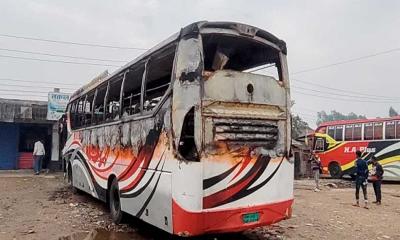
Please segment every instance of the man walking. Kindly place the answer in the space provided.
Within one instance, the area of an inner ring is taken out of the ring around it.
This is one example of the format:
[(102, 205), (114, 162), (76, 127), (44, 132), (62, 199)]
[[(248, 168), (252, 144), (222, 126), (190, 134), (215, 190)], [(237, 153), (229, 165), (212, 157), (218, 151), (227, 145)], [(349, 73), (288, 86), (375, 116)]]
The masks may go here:
[(45, 155), (45, 150), (43, 145), (41, 141), (39, 140), (34, 143), (33, 160), (34, 158), (34, 167), (35, 175), (39, 175), (41, 170), (42, 165), (42, 161)]
[(381, 203), (381, 184), (383, 177), (384, 170), (383, 169), (381, 165), (377, 160), (375, 156), (373, 156), (372, 155), (371, 160), (373, 167), (371, 171), (371, 175), (370, 180), (372, 181), (375, 195), (376, 199), (377, 200), (372, 203), (376, 203), (378, 205), (382, 204)]
[(356, 206), (358, 207), (360, 206), (359, 201), (359, 193), (360, 187), (362, 188), (364, 199), (364, 208), (368, 209), (367, 187), (368, 167), (368, 165), (366, 161), (361, 158), (362, 153), (358, 150), (356, 153), (357, 160), (355, 161), (356, 185), (356, 190), (355, 194), (356, 198), (356, 203), (352, 206)]
[(310, 159), (311, 165), (311, 169), (313, 173), (314, 178), (316, 186), (317, 187), (313, 190), (316, 192), (319, 192), (320, 190), (319, 184), (321, 169), (321, 164), (319, 156), (314, 152), (313, 152)]

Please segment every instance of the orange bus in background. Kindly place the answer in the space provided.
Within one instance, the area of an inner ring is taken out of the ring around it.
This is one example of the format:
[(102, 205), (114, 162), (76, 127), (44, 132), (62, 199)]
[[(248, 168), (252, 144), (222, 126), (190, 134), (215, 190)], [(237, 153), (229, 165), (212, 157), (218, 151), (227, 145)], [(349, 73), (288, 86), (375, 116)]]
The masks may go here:
[(320, 157), (324, 173), (329, 173), (332, 177), (337, 178), (347, 175), (353, 176), (354, 172), (355, 151), (359, 150), (363, 153), (362, 158), (368, 160), (374, 155), (383, 167), (385, 180), (400, 180), (400, 116), (395, 116), (397, 117), (370, 119), (342, 120), (322, 123), (315, 131), (313, 148)]

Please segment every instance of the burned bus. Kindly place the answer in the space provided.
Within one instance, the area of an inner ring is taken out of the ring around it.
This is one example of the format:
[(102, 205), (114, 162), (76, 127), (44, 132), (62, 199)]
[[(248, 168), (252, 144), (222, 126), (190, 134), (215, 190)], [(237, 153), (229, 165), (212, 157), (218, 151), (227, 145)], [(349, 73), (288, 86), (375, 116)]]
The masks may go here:
[[(290, 101), (286, 43), (264, 30), (244, 24), (228, 22), (204, 22), (191, 24), (110, 75), (106, 75), (91, 82), (74, 93), (67, 108), (68, 139), (63, 150), (68, 180), (74, 189), (86, 192), (109, 204), (111, 216), (116, 223), (120, 222), (124, 214), (129, 214), (170, 233), (183, 236), (188, 236), (220, 232), (233, 232), (273, 223), (290, 217), (293, 198), (293, 161), (289, 158), (290, 144)], [(277, 70), (274, 74), (270, 74), (271, 69)]]

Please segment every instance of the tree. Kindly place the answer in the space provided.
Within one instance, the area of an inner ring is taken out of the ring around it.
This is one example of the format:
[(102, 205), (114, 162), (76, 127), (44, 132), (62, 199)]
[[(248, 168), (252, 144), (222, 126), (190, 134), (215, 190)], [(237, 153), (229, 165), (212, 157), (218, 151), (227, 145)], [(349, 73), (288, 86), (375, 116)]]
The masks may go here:
[(297, 115), (292, 115), (292, 138), (295, 139), (303, 135), (305, 135), (307, 130), (310, 129), (308, 123), (301, 119), (301, 117)]
[(391, 106), (389, 109), (389, 116), (391, 117), (398, 116), (399, 115), (397, 111)]
[(324, 112), (326, 111), (321, 111), (317, 113), (317, 125), (318, 125), (324, 122), (330, 121), (341, 120), (360, 119), (366, 119), (366, 116), (364, 115), (358, 115), (353, 112), (351, 112), (348, 114), (343, 114), (334, 110), (333, 110), (329, 113)]

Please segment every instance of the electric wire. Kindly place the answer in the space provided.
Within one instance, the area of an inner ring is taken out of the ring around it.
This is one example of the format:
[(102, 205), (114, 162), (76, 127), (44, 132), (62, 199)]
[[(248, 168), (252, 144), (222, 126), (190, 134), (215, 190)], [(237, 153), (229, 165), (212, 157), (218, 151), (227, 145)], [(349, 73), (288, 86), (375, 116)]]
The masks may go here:
[(297, 90), (293, 90), (291, 91), (302, 95), (304, 95), (311, 96), (320, 98), (331, 101), (332, 100), (342, 101), (351, 102), (356, 102), (373, 103), (386, 103), (384, 104), (391, 103), (398, 103), (400, 102), (392, 101), (372, 101), (352, 99), (338, 98), (330, 98), (326, 96), (322, 95), (312, 94), (304, 92), (302, 92)]
[(303, 73), (315, 71), (322, 69), (333, 67), (340, 65), (341, 65), (358, 61), (370, 58), (395, 52), (400, 51), (400, 48), (394, 48), (388, 50), (371, 54), (358, 57), (345, 60), (336, 62), (334, 63), (323, 65), (302, 70), (291, 73), (291, 75), (301, 74)]
[(145, 48), (131, 47), (118, 46), (108, 45), (89, 43), (76, 42), (70, 41), (66, 41), (49, 39), (33, 37), (20, 36), (8, 34), (4, 34), (0, 33), (0, 37), (14, 38), (19, 39), (31, 40), (35, 41), (48, 42), (52, 43), (65, 44), (82, 46), (97, 47), (114, 49), (127, 50), (136, 50), (145, 51), (149, 49)]
[(129, 61), (120, 60), (108, 59), (93, 58), (76, 56), (66, 55), (56, 54), (40, 52), (32, 51), (21, 50), (5, 48), (0, 48), (0, 50), (4, 51), (21, 53), (34, 54), (47, 56), (58, 57), (70, 58), (74, 59), (89, 60), (97, 61), (112, 62), (120, 62), (125, 63)]
[(99, 66), (117, 67), (121, 67), (120, 65), (104, 64), (97, 63), (79, 62), (65, 61), (59, 60), (55, 60), (36, 58), (20, 57), (5, 55), (0, 55), (0, 57), (7, 58), (18, 59), (27, 60), (31, 60), (45, 62), (63, 63), (68, 64), (86, 65)]
[(51, 84), (58, 85), (75, 86), (78, 84), (68, 83), (55, 82), (43, 81), (37, 81), (27, 80), (11, 78), (0, 78), (0, 81), (6, 81), (19, 82), (36, 83)]

